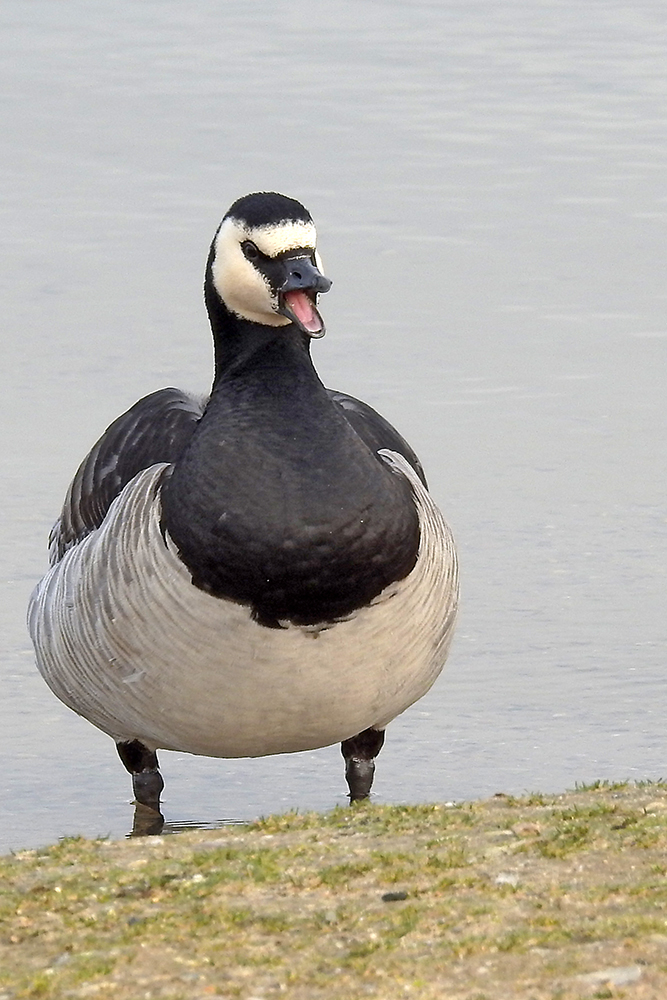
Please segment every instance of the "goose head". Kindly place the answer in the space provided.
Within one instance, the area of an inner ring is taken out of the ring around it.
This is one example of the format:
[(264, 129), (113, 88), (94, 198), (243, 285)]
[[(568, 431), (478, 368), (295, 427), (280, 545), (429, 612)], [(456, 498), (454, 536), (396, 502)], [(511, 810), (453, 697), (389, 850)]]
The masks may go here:
[(309, 212), (298, 201), (277, 193), (260, 192), (247, 195), (235, 201), (224, 217), (216, 233), (210, 250), (205, 283), (206, 300), (211, 320), (221, 305), (236, 318), (267, 327), (295, 326), (311, 339), (324, 336), (325, 326), (317, 307), (319, 294), (328, 291), (332, 283), (322, 272), (321, 260), (316, 248), (316, 230)]

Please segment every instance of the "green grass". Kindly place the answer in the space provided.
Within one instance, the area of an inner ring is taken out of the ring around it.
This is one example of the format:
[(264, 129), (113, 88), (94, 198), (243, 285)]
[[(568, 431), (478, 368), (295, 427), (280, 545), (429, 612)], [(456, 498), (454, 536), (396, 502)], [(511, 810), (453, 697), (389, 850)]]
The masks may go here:
[(51, 847), (0, 858), (0, 986), (12, 999), (101, 996), (119, 1000), (286, 996), (292, 1000), (351, 1000), (368, 996), (382, 1000), (486, 997), (490, 1000), (579, 1000), (578, 976), (602, 967), (645, 963), (658, 997), (667, 995), (667, 887), (665, 883), (667, 834), (667, 785), (597, 782), (564, 795), (497, 796), (486, 802), (453, 805), (376, 806), (269, 817), (247, 826), (112, 843), (70, 837)]

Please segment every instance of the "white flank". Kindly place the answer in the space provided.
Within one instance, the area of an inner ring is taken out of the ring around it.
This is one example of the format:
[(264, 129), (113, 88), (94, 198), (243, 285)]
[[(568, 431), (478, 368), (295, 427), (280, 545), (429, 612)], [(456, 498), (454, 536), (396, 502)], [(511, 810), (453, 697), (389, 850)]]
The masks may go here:
[(139, 739), (148, 746), (222, 757), (255, 756), (309, 749), (342, 741), (372, 726), (380, 729), (428, 691), (444, 665), (456, 615), (458, 585), (457, 564), (451, 533), (437, 508), (406, 461), (397, 453), (385, 451), (382, 458), (411, 481), (420, 518), (421, 544), (417, 565), (406, 579), (385, 589), (372, 604), (333, 626), (271, 629), (255, 624), (247, 607), (210, 596), (194, 587), (172, 544), (161, 534), (159, 488), (166, 465), (156, 465), (138, 474), (114, 501), (101, 528), (65, 554), (33, 592), (29, 610), (29, 625), (42, 675), (60, 700), (117, 740)]

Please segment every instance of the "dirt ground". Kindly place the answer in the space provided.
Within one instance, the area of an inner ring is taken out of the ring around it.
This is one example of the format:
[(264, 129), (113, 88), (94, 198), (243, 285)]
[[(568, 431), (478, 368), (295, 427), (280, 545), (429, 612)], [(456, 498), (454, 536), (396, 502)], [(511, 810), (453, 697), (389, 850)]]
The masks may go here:
[(426, 1000), (570, 1000), (593, 997), (665, 1000), (667, 991), (667, 784), (599, 785), (558, 796), (496, 797), (484, 802), (404, 807), (361, 806), (327, 813), (271, 817), (253, 825), (121, 841), (68, 839), (46, 849), (25, 851), (0, 859), (0, 999), (94, 997), (116, 1000), (203, 1000), (209, 998), (332, 1000), (419, 998)]

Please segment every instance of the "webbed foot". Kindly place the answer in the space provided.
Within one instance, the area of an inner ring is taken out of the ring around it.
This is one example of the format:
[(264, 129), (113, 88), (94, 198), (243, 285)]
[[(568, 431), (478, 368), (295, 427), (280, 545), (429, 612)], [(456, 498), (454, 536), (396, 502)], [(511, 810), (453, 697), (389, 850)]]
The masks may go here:
[(345, 774), (349, 789), (350, 802), (364, 800), (369, 797), (373, 781), (375, 768), (375, 758), (382, 748), (385, 737), (385, 732), (370, 728), (341, 743), (341, 751), (345, 761)]
[(157, 754), (138, 740), (116, 743), (118, 753), (123, 764), (132, 777), (133, 790), (135, 798), (135, 815), (132, 836), (149, 835), (160, 833), (164, 824), (164, 818), (160, 809), (160, 796), (165, 784), (159, 770)]

